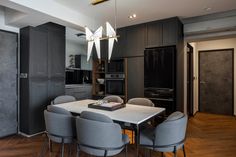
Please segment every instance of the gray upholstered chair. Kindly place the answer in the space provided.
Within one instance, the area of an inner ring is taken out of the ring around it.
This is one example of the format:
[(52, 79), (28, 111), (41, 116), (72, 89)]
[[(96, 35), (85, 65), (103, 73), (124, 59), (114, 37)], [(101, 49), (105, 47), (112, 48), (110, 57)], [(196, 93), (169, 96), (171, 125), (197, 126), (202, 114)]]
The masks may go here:
[(74, 142), (75, 136), (75, 123), (74, 119), (70, 113), (70, 112), (67, 111), (63, 109), (50, 105), (48, 108), (49, 111), (45, 110), (44, 113), (46, 129), (47, 135), (49, 139), (49, 148), (51, 152), (52, 150), (52, 142), (61, 143), (61, 156), (63, 157), (64, 155), (64, 144), (71, 144)]
[(77, 137), (78, 147), (78, 155), (79, 157), (79, 152), (82, 151), (88, 154), (98, 156), (111, 156), (115, 155), (119, 153), (125, 148), (126, 148), (125, 156), (127, 153), (127, 144), (129, 143), (129, 139), (127, 135), (121, 133), (121, 128), (119, 124), (113, 123), (113, 121), (108, 117), (104, 115), (92, 112), (85, 111), (81, 113), (80, 117), (76, 118)]
[(150, 100), (146, 98), (134, 98), (130, 99), (127, 103), (129, 104), (140, 105), (145, 106), (149, 106), (154, 107), (154, 103)]
[[(131, 98), (133, 99), (129, 99), (127, 103), (130, 104), (137, 105), (148, 106), (153, 107), (155, 106), (153, 102), (150, 100), (146, 98)], [(133, 129), (129, 123), (125, 123), (123, 127), (122, 125), (122, 127), (129, 130), (130, 130), (134, 130)], [(141, 129), (143, 129), (147, 127), (150, 127), (151, 123), (152, 122), (147, 122), (149, 123), (145, 123), (145, 125), (143, 125)], [(132, 132), (132, 142), (134, 138), (134, 136), (133, 131)]]
[(51, 100), (51, 105), (55, 104), (59, 104), (64, 103), (76, 101), (76, 98), (72, 96), (68, 95), (63, 95), (56, 97), (52, 102)]
[(109, 95), (111, 96), (107, 96), (103, 98), (103, 100), (107, 100), (109, 102), (114, 102), (123, 103), (123, 99), (118, 96), (114, 95)]
[(177, 156), (177, 150), (181, 148), (183, 149), (184, 157), (186, 157), (186, 155), (184, 145), (186, 133), (187, 123), (187, 115), (184, 114), (180, 112), (174, 112), (163, 122), (160, 124), (155, 128), (145, 130), (140, 132), (140, 145), (152, 150), (158, 151), (163, 153), (164, 152), (173, 152), (175, 157)]

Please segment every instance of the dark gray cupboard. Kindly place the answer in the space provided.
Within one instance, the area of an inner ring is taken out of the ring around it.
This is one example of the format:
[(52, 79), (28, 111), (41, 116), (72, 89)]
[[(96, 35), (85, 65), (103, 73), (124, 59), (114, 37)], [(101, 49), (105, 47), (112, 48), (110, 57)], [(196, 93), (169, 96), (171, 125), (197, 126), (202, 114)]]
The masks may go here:
[(170, 46), (175, 46), (176, 48), (176, 100), (176, 110), (183, 110), (183, 79), (184, 75), (183, 72), (184, 68), (183, 67), (184, 62), (183, 39), (183, 25), (177, 16), (172, 18), (155, 21), (150, 22), (137, 25), (120, 28), (117, 30), (117, 34), (121, 36), (118, 39), (118, 43), (116, 43), (114, 47), (114, 51), (112, 55), (113, 58), (127, 58), (128, 64), (128, 98), (139, 97), (143, 97), (144, 85), (144, 66), (143, 62), (144, 58), (144, 51), (146, 48), (150, 48)]
[(40, 132), (45, 130), (43, 112), (47, 105), (50, 104), (50, 101), (57, 96), (65, 93), (65, 27), (63, 26), (52, 23), (48, 23), (35, 27), (25, 27), (20, 30), (20, 97), (20, 131), (28, 135), (32, 135)]

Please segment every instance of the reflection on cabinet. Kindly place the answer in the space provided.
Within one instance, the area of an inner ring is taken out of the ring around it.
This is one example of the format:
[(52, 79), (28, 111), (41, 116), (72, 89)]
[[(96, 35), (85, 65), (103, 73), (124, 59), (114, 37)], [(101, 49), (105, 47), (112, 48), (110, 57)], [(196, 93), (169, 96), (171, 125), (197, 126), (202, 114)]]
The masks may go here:
[(20, 131), (28, 135), (32, 135), (40, 132), (45, 130), (45, 127), (43, 111), (50, 102), (52, 98), (53, 99), (57, 96), (65, 93), (65, 27), (56, 24), (50, 23), (45, 24), (37, 27), (27, 27), (20, 29), (20, 65), (20, 71), (21, 75), (20, 84)]

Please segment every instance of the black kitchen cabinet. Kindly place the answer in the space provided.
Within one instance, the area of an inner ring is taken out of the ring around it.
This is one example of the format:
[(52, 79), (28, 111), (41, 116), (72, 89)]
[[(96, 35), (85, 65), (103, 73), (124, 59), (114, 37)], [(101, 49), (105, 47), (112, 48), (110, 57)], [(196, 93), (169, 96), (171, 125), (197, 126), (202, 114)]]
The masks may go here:
[(179, 22), (181, 22), (177, 19), (179, 18), (173, 18), (169, 19), (163, 20), (163, 28), (162, 26), (163, 30), (163, 46), (165, 46), (176, 45), (178, 41), (179, 28)]
[[(114, 53), (111, 57), (118, 58), (128, 58), (128, 98), (138, 97), (142, 97), (144, 95), (142, 90), (144, 90), (144, 81), (143, 77), (144, 69), (143, 63), (135, 60), (140, 60), (136, 57), (144, 57), (144, 50), (147, 48), (152, 48), (172, 46), (176, 46), (176, 79), (175, 77), (176, 85), (176, 99), (173, 106), (176, 110), (183, 111), (184, 97), (184, 84), (183, 80), (184, 76), (184, 57), (183, 34), (183, 25), (177, 16), (172, 18), (160, 20), (141, 24), (137, 25), (120, 28), (118, 29), (117, 33), (120, 37), (117, 44), (114, 47)], [(139, 63), (141, 64), (136, 64), (136, 62)], [(140, 81), (143, 80), (143, 82)]]
[(20, 71), (21, 75), (20, 84), (20, 130), (23, 134), (32, 135), (44, 131), (45, 129), (44, 117), (43, 112), (47, 105), (49, 105), (51, 100), (57, 96), (65, 93), (65, 27), (52, 23), (48, 23), (37, 27), (25, 27), (20, 30)]
[(162, 46), (163, 41), (162, 40), (163, 35), (162, 32), (162, 28), (163, 26), (161, 21), (157, 21), (149, 23), (147, 25), (147, 46), (145, 47), (157, 47)]
[(138, 97), (143, 97), (144, 95), (144, 61), (144, 57), (129, 57), (131, 58), (127, 58), (127, 81), (128, 95), (128, 99)]
[(66, 94), (65, 93), (65, 80), (61, 78), (62, 79), (52, 79), (48, 81), (48, 98), (49, 100), (53, 100), (56, 97), (60, 95)]
[(123, 57), (125, 56), (127, 51), (126, 46), (127, 37), (126, 34), (127, 36), (126, 32), (126, 28), (121, 28), (117, 29), (117, 35), (119, 36), (118, 38), (118, 42), (115, 42), (113, 51), (112, 56), (112, 58), (118, 58)]
[[(29, 60), (27, 61), (30, 66), (24, 65), (27, 67), (21, 67), (25, 69), (22, 69), (21, 73), (28, 73), (29, 77), (47, 77), (48, 71), (47, 49), (47, 33), (33, 28), (34, 27), (27, 27), (21, 30), (21, 42), (25, 43), (27, 44), (22, 45), (22, 49), (24, 49), (24, 55), (27, 55), (27, 59), (29, 56)], [(30, 51), (34, 51), (34, 53), (30, 53)]]
[(47, 50), (48, 58), (48, 74), (49, 78), (64, 78), (65, 76), (65, 27), (60, 25), (55, 24), (50, 22), (51, 23), (48, 23), (38, 26), (39, 29), (42, 29), (47, 32), (48, 41), (47, 46), (48, 52)]
[(141, 24), (139, 25), (131, 26), (126, 28), (126, 50), (123, 50), (126, 52), (124, 52), (125, 54), (123, 55), (124, 57), (137, 56), (143, 55), (143, 52), (146, 46), (146, 26), (145, 24)]
[(177, 17), (173, 17), (175, 18), (171, 18), (163, 20), (156, 21), (148, 23), (147, 24), (147, 48), (165, 46), (170, 46), (178, 44), (178, 40), (184, 35), (181, 34), (182, 26), (182, 25), (180, 21)]

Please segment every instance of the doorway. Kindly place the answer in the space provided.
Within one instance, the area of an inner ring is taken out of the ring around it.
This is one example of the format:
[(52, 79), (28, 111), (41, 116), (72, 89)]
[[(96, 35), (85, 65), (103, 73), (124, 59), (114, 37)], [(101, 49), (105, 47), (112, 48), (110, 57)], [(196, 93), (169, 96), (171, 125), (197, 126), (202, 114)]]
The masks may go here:
[(188, 42), (187, 47), (187, 113), (189, 116), (193, 116), (193, 78), (194, 80), (193, 73), (193, 48)]
[(233, 115), (233, 108), (234, 96), (233, 98), (234, 90), (233, 92), (234, 86), (234, 50), (232, 49), (218, 49), (216, 50), (199, 51), (199, 111), (202, 112), (212, 113), (214, 114)]

